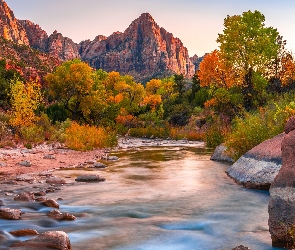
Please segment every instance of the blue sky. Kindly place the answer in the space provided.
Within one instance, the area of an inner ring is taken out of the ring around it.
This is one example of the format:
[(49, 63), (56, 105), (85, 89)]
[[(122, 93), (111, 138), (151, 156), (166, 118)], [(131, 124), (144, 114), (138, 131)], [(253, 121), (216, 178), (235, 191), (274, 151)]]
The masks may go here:
[(278, 29), (279, 32), (287, 41), (289, 49), (295, 51), (295, 33), (294, 29), (295, 19), (295, 0), (289, 0), (195, 0), (89, 0), (6, 0), (7, 3), (14, 12), (17, 19), (27, 19), (40, 25), (46, 32), (50, 34), (55, 30), (72, 39), (77, 42), (87, 39), (94, 39), (95, 36), (102, 35), (108, 36), (114, 32), (119, 31), (123, 32), (133, 20), (140, 16), (141, 13), (148, 12), (152, 15), (159, 26), (164, 27), (167, 31), (172, 33), (177, 37), (181, 39), (185, 47), (187, 47), (190, 55), (196, 54), (200, 56), (217, 48), (216, 38), (223, 29), (223, 20), (228, 15), (239, 15), (248, 10), (258, 10), (264, 14), (266, 18), (266, 26), (271, 26)]

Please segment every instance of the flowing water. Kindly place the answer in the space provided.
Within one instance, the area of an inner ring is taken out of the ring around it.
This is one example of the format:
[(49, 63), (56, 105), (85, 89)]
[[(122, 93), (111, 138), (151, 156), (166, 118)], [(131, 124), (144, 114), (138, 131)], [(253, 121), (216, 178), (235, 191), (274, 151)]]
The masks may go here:
[[(69, 235), (73, 249), (93, 250), (98, 249), (129, 250), (210, 250), (228, 250), (242, 244), (249, 247), (253, 250), (272, 250), (270, 235), (268, 231), (268, 214), (267, 210), (269, 195), (268, 191), (249, 190), (235, 184), (225, 173), (229, 165), (210, 161), (211, 151), (201, 146), (189, 147), (183, 146), (169, 147), (148, 147), (135, 150), (125, 150), (119, 151), (114, 154), (119, 157), (119, 161), (108, 162), (109, 168), (100, 171), (86, 172), (93, 174), (98, 172), (108, 180), (100, 183), (76, 183), (63, 188), (56, 193), (50, 193), (48, 197), (56, 199), (62, 196), (60, 211), (72, 213), (77, 216), (77, 221), (57, 222), (45, 216), (52, 208), (27, 204), (22, 208), (26, 213), (21, 221), (10, 221), (0, 220), (1, 230), (7, 231), (25, 228), (35, 229), (40, 232), (54, 230), (64, 231)], [(57, 175), (73, 179), (80, 174), (85, 174), (84, 170), (65, 170), (58, 171)], [(10, 200), (10, 206), (19, 206), (19, 202), (15, 204)]]

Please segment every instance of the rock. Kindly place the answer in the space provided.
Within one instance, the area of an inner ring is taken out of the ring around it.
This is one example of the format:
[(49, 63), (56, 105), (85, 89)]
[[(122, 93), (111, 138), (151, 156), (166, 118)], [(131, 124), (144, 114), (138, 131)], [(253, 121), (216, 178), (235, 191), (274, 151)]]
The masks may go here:
[(0, 200), (0, 206), (5, 206), (5, 202), (2, 200)]
[(54, 219), (59, 220), (70, 220), (68, 221), (76, 220), (76, 217), (75, 216), (68, 213), (61, 213), (59, 210), (55, 209), (56, 210), (51, 210), (53, 211), (49, 212), (48, 216)]
[(251, 249), (242, 245), (239, 246), (232, 249), (233, 250), (249, 250)]
[(278, 173), (282, 165), (282, 159), (281, 144), (285, 133), (283, 133), (261, 143), (249, 151), (241, 157), (226, 171), (229, 176), (234, 179), (237, 183), (241, 184), (247, 188), (265, 189), (269, 189), (270, 185), (273, 181), (275, 177)]
[(232, 163), (234, 162), (234, 160), (228, 156), (226, 152), (227, 148), (222, 144), (218, 146), (217, 146), (212, 155), (210, 159), (210, 160), (215, 161), (227, 162)]
[(53, 199), (48, 199), (46, 200), (42, 203), (46, 206), (55, 208), (59, 208), (59, 204)]
[(270, 189), (270, 197), (268, 209), (269, 215), (269, 222), (268, 220), (270, 234), (272, 239), (272, 246), (277, 247), (292, 249), (295, 245), (295, 197), (295, 127), (295, 118), (294, 116), (286, 123), (285, 130), (286, 134), (282, 142), (282, 167), (272, 183)]
[(8, 165), (6, 163), (2, 162), (0, 162), (0, 167), (6, 167)]
[(31, 176), (27, 174), (23, 174), (16, 176), (15, 180), (17, 181), (21, 181), (30, 182), (35, 180), (35, 177)]
[(106, 179), (98, 175), (80, 175), (82, 176), (78, 176), (75, 180), (75, 181), (80, 182), (98, 182), (105, 181)]
[(19, 21), (15, 17), (13, 13), (6, 3), (4, 1), (0, 1), (0, 36), (6, 39), (14, 42), (18, 44), (27, 45), (29, 45), (29, 41), (25, 30)]
[(0, 208), (0, 218), (10, 220), (16, 220), (20, 219), (22, 213), (21, 210), (17, 209), (4, 208)]
[(38, 237), (26, 241), (13, 244), (12, 247), (26, 247), (24, 248), (20, 248), (23, 249), (54, 249), (65, 250), (69, 250), (73, 249), (71, 247), (70, 240), (68, 236), (65, 232), (61, 231), (50, 231), (41, 234), (37, 236)]
[(44, 191), (37, 191), (39, 192), (35, 192), (34, 195), (37, 196), (46, 196), (46, 192)]
[(46, 176), (47, 177), (52, 176), (52, 172), (44, 171), (45, 172), (41, 172), (37, 175), (40, 176)]
[(32, 236), (40, 234), (35, 230), (29, 229), (20, 229), (22, 230), (10, 231), (9, 233), (16, 237), (27, 236)]
[(35, 201), (40, 202), (44, 202), (48, 199), (44, 196), (40, 196), (42, 197), (37, 197), (35, 200)]
[(107, 168), (108, 166), (104, 164), (99, 162), (95, 162), (92, 167), (95, 168)]
[(35, 197), (33, 193), (29, 192), (23, 192), (14, 197), (14, 200), (17, 201), (35, 201)]
[(52, 154), (47, 154), (49, 155), (46, 155), (42, 158), (45, 159), (56, 159), (56, 156)]
[(46, 179), (46, 183), (53, 184), (66, 184), (66, 180), (59, 177), (51, 177)]
[(22, 161), (18, 163), (20, 165), (26, 167), (31, 167), (31, 163), (28, 161)]
[(86, 163), (84, 164), (93, 164), (97, 163), (93, 160), (89, 160), (84, 162)]
[(101, 159), (111, 161), (116, 161), (120, 159), (116, 156), (108, 156), (106, 155), (101, 157), (103, 158)]

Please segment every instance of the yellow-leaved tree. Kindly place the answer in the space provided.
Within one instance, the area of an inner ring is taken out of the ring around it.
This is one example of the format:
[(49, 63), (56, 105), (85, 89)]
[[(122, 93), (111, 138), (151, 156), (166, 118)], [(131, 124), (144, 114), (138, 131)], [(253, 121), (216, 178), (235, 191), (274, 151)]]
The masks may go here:
[(43, 98), (42, 96), (40, 83), (36, 82), (30, 82), (26, 83), (26, 84), (19, 80), (17, 80), (13, 83), (11, 83), (11, 87), (10, 93), (12, 110), (11, 113), (10, 125), (18, 127), (29, 126), (33, 124), (37, 119), (35, 112), (38, 108), (42, 102)]

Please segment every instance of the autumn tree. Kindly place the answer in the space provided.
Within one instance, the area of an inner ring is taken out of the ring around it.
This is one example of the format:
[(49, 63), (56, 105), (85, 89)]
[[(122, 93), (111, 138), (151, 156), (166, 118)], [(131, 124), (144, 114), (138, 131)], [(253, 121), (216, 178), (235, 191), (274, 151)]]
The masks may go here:
[(227, 16), (224, 21), (224, 29), (222, 34), (218, 34), (217, 42), (220, 42), (220, 51), (223, 58), (233, 67), (243, 83), (243, 87), (244, 105), (247, 110), (253, 108), (253, 96), (255, 93), (253, 85), (253, 73), (258, 72), (263, 75), (267, 72), (269, 63), (270, 61), (274, 60), (278, 52), (279, 46), (276, 41), (279, 34), (277, 30), (272, 27), (265, 27), (265, 16), (258, 11), (253, 12), (249, 11), (241, 15)]
[(12, 106), (10, 124), (16, 127), (29, 126), (33, 124), (33, 123), (37, 121), (37, 117), (35, 113), (38, 108), (42, 102), (41, 85), (37, 82), (31, 82), (24, 84), (21, 80), (16, 80), (16, 82), (12, 83), (10, 87), (11, 105)]
[(49, 92), (53, 97), (56, 100), (64, 104), (65, 109), (71, 113), (73, 120), (84, 119), (85, 121), (84, 111), (86, 110), (85, 105), (82, 109), (82, 103), (85, 103), (85, 97), (89, 102), (89, 97), (91, 94), (94, 83), (93, 72), (92, 68), (85, 63), (77, 59), (73, 59), (75, 60), (68, 61), (64, 63), (60, 66), (56, 68), (54, 72), (46, 76), (46, 81), (49, 87)]

